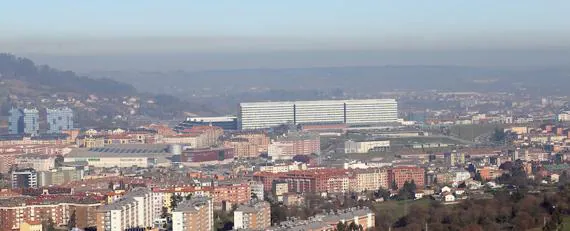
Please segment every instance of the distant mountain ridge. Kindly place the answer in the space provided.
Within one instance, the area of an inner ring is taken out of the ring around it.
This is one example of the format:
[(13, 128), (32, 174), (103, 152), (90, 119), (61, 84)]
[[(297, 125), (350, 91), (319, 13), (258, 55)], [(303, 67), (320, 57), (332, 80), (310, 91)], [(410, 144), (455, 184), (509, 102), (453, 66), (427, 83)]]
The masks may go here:
[(169, 119), (182, 119), (187, 113), (209, 115), (217, 113), (208, 106), (199, 102), (192, 103), (167, 94), (156, 94), (139, 92), (133, 85), (106, 78), (93, 78), (80, 76), (71, 71), (63, 71), (44, 65), (37, 65), (29, 59), (17, 57), (11, 54), (0, 53), (0, 113), (6, 115), (10, 107), (36, 107), (41, 109), (66, 106), (74, 109), (77, 119), (82, 126), (124, 126), (128, 123), (141, 118), (156, 120)]
[(50, 67), (46, 65), (37, 66), (34, 62), (26, 58), (21, 58), (10, 54), (0, 53), (0, 74), (2, 79), (11, 79), (24, 81), (30, 84), (32, 88), (47, 90), (82, 93), (87, 93), (121, 95), (136, 94), (136, 89), (132, 85), (105, 78), (97, 79), (79, 76), (71, 71), (61, 71)]
[(182, 97), (180, 93), (184, 93), (206, 89), (222, 89), (230, 93), (256, 91), (262, 89), (281, 89), (285, 90), (314, 89), (324, 90), (329, 89), (339, 89), (363, 92), (371, 92), (399, 90), (426, 90), (475, 91), (513, 91), (520, 88), (534, 89), (543, 91), (558, 88), (563, 85), (570, 84), (570, 67), (517, 68), (501, 67), (436, 66), (404, 65), (400, 66), (364, 66), (297, 68), (253, 69), (246, 69), (202, 71), (139, 72), (95, 72), (96, 74), (133, 84), (138, 89), (158, 93), (170, 92)]

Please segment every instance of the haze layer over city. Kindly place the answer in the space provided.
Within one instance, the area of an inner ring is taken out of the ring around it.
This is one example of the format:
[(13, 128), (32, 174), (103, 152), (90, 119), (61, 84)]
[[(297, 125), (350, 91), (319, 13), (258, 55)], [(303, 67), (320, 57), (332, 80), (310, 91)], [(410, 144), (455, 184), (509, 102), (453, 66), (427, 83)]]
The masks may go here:
[(566, 230), (570, 225), (570, 94), (565, 86), (570, 86), (570, 1), (385, 1), (301, 0), (277, 1), (250, 0), (234, 1), (72, 1), (55, 0), (34, 2), (14, 1), (0, 3), (0, 231), (26, 230), (128, 231), (261, 230), (416, 230), (420, 231), (445, 230)]

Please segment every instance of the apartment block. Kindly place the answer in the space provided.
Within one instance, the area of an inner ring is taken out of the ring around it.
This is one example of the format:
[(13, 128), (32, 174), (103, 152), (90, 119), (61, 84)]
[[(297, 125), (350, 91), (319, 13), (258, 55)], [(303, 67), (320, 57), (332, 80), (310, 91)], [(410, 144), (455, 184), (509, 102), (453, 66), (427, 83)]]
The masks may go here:
[(180, 203), (176, 209), (172, 212), (172, 216), (173, 230), (180, 231), (210, 231), (214, 228), (213, 205), (212, 199), (205, 197), (194, 197), (190, 200), (187, 200)]
[(392, 185), (392, 182), (396, 182), (397, 188), (402, 188), (405, 182), (409, 182), (414, 181), (417, 188), (423, 188), (425, 184), (425, 170), (419, 167), (403, 166), (394, 167), (388, 170), (388, 177), (389, 185)]
[(255, 200), (247, 204), (242, 205), (237, 208), (234, 212), (234, 229), (257, 230), (263, 230), (271, 226), (271, 214), (270, 205), (268, 202)]
[(122, 231), (129, 228), (142, 227), (152, 227), (155, 216), (153, 198), (153, 194), (151, 190), (146, 188), (135, 188), (114, 203), (103, 206), (97, 211), (97, 230), (110, 231)]
[(350, 172), (351, 187), (350, 191), (357, 192), (370, 191), (374, 191), (380, 188), (388, 189), (389, 187), (388, 177), (388, 173), (387, 169), (375, 168), (370, 168), (368, 169), (355, 169)]

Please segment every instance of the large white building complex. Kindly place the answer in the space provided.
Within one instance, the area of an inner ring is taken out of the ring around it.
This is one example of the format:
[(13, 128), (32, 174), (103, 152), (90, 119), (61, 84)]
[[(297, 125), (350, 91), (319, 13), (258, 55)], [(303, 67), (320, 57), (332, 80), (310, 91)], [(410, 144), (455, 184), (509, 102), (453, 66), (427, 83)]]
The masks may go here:
[(239, 108), (239, 125), (242, 130), (259, 129), (269, 128), (275, 126), (288, 123), (300, 124), (323, 123), (367, 124), (396, 122), (398, 117), (397, 102), (395, 99), (365, 99), (363, 100), (332, 100), (310, 101), (259, 102), (240, 103)]

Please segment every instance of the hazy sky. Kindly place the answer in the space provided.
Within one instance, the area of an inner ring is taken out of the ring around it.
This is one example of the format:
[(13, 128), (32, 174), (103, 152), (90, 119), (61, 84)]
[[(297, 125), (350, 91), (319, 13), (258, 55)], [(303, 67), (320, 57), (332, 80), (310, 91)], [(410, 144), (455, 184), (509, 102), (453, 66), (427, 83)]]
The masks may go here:
[[(0, 52), (10, 52), (63, 68), (98, 69), (144, 68), (159, 69), (190, 68), (207, 69), (214, 68), (312, 66), (341, 65), (428, 64), (525, 65), (539, 63), (546, 65), (568, 64), (566, 53), (557, 50), (570, 50), (570, 1), (566, 0), (371, 0), (112, 0), (48, 0), (44, 1), (18, 0), (2, 2), (0, 6)], [(519, 53), (497, 53), (497, 50), (539, 50), (522, 58)], [(191, 57), (155, 56), (148, 54), (167, 54), (191, 53)], [(390, 51), (389, 55), (364, 54), (360, 51)], [(429, 51), (454, 51), (451, 55), (447, 53), (437, 56)], [(412, 52), (403, 57), (398, 51), (423, 51), (419, 55)], [(277, 55), (273, 52), (302, 52)], [(132, 57), (146, 59), (146, 64)], [(475, 50), (479, 53), (464, 53)], [(243, 54), (234, 56), (227, 53)]]
[(2, 2), (0, 9), (0, 40), (7, 49), (42, 53), (83, 51), (90, 52), (117, 50), (136, 51), (140, 49), (167, 50), (180, 46), (184, 49), (199, 49), (203, 50), (293, 48), (301, 49), (320, 48), (328, 49), (375, 48), (419, 48), (540, 47), (568, 46), (570, 35), (570, 22), (568, 14), (570, 10), (570, 1), (502, 0), (438, 0), (434, 1), (330, 0), (209, 0), (205, 1), (183, 0), (158, 1), (154, 0), (101, 0), (87, 1), (57, 0), (41, 1), (19, 0)]

